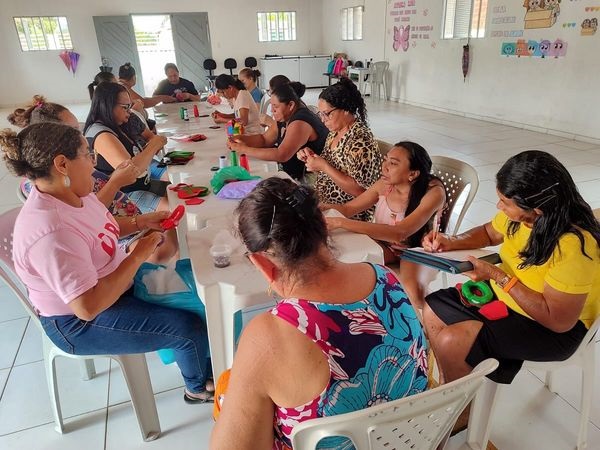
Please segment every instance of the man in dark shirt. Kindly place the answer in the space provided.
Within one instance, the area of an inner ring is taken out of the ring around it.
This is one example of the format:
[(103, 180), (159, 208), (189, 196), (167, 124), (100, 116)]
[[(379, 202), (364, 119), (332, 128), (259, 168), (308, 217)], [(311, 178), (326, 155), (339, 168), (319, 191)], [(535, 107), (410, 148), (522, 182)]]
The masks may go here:
[(200, 101), (200, 97), (192, 82), (179, 76), (179, 71), (176, 65), (172, 63), (167, 63), (164, 69), (167, 79), (161, 81), (153, 93), (154, 96), (159, 95), (167, 95), (175, 97), (179, 101)]

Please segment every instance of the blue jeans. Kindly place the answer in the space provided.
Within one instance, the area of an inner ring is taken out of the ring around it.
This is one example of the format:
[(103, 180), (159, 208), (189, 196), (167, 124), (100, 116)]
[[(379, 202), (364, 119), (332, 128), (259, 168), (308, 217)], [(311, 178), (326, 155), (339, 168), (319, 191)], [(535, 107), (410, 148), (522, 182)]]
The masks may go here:
[(40, 317), (43, 328), (53, 343), (66, 353), (78, 355), (123, 354), (145, 353), (167, 348), (174, 350), (176, 361), (184, 379), (187, 390), (192, 393), (204, 392), (207, 378), (211, 375), (210, 359), (206, 356), (208, 352), (208, 341), (206, 325), (196, 314), (185, 311), (147, 303), (133, 296), (132, 289), (121, 296), (118, 301), (91, 321), (86, 322), (73, 315)]

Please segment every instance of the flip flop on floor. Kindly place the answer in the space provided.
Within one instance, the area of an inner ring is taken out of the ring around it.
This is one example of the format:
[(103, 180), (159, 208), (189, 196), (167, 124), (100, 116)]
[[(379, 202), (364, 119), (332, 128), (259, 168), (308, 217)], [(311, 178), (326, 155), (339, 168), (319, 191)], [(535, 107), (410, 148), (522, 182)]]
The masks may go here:
[(198, 404), (213, 403), (214, 401), (214, 393), (210, 393), (209, 391), (204, 391), (204, 393), (208, 393), (209, 395), (207, 397), (203, 398), (198, 398), (190, 396), (187, 392), (187, 391), (184, 390), (184, 401), (189, 404)]

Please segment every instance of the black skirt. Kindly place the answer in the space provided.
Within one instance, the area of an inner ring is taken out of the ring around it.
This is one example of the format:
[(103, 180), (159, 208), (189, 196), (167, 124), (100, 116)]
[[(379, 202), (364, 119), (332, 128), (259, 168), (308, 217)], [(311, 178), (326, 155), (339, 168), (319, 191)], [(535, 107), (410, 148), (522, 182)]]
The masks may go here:
[(450, 325), (468, 320), (474, 320), (484, 323), (476, 338), (474, 343), (467, 356), (466, 361), (472, 368), (487, 358), (496, 358), (499, 362), (499, 368), (487, 377), (498, 383), (510, 384), (521, 368), (524, 360), (541, 362), (550, 361), (561, 361), (570, 357), (579, 346), (588, 330), (582, 321), (578, 321), (572, 329), (563, 333), (556, 333), (533, 320), (514, 311), (509, 308), (509, 315), (505, 318), (497, 320), (490, 320), (481, 315), (478, 308), (473, 306), (467, 307), (461, 303), (460, 296), (456, 288), (450, 288), (437, 291), (427, 296), (426, 301), (433, 311), (445, 324)]

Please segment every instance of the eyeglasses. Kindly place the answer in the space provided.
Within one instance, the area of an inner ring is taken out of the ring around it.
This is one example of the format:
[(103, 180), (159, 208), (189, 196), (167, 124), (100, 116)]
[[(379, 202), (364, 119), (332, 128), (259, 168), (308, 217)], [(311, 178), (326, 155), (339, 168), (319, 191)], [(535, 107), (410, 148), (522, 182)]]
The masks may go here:
[(133, 105), (134, 104), (130, 103), (128, 104), (118, 104), (118, 106), (122, 108), (124, 111), (128, 112), (132, 109)]
[(328, 111), (318, 111), (318, 115), (321, 119), (326, 118), (324, 119), (329, 119), (331, 114), (335, 111), (339, 109), (340, 108), (334, 108)]
[(96, 150), (95, 149), (91, 149), (88, 153), (87, 155), (90, 159), (93, 165), (95, 166), (97, 163), (98, 158), (98, 154)]

